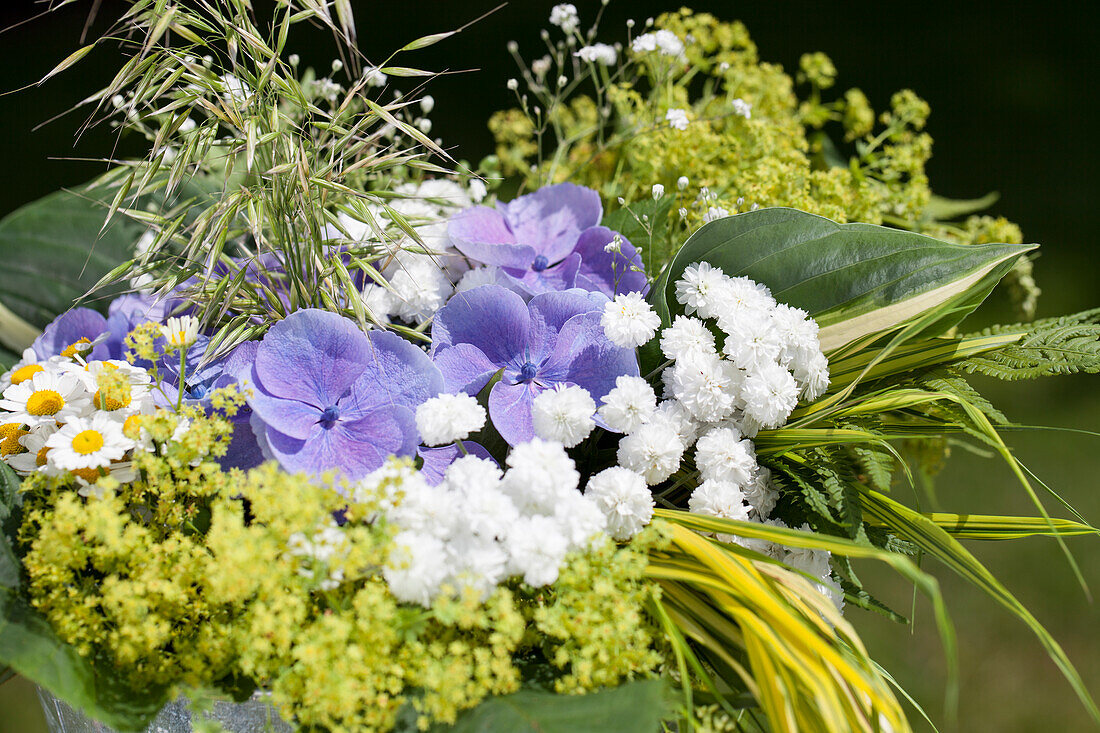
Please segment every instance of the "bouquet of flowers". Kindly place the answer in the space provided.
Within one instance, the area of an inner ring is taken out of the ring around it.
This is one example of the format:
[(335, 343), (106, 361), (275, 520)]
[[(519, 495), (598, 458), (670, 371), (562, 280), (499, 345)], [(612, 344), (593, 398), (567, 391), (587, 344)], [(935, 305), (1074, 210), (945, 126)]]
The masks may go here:
[[(1100, 369), (1100, 310), (1030, 323), (1038, 293), (1018, 228), (931, 194), (923, 167), (930, 154), (926, 103), (905, 90), (877, 117), (858, 88), (828, 100), (838, 72), (823, 54), (804, 55), (796, 80), (761, 60), (744, 26), (682, 9), (610, 38), (568, 3), (553, 7), (543, 56), (527, 62), (516, 45), (515, 107), (488, 118), (498, 148), (476, 165), (454, 158), (433, 134), (423, 72), (403, 59), (454, 34), (426, 35), (373, 65), (357, 45), (350, 3), (283, 0), (259, 18), (248, 0), (134, 0), (114, 29), (56, 66), (60, 74), (98, 45), (118, 44), (126, 60), (109, 86), (87, 98), (90, 119), (148, 139), (147, 157), (117, 160), (91, 184), (35, 202), (0, 222), (0, 236), (13, 272), (52, 268), (49, 282), (0, 274), (0, 333), (10, 365), (0, 381), (0, 662), (91, 717), (122, 730), (141, 730), (175, 696), (248, 698), (258, 691), (298, 730), (909, 730), (892, 678), (872, 659), (842, 611), (851, 604), (907, 622), (861, 583), (852, 560), (885, 562), (931, 599), (949, 661), (956, 641), (935, 580), (915, 560), (931, 555), (1031, 626), (1093, 717), (1100, 714), (1064, 650), (959, 540), (1096, 534), (1084, 518), (1055, 519), (998, 432), (1010, 421), (966, 382), (971, 373), (1013, 380)], [(926, 513), (902, 500), (903, 488), (928, 483), (944, 460), (948, 439), (977, 443), (1006, 461), (1037, 508), (1034, 518)], [(302, 67), (289, 40), (303, 22), (331, 30), (340, 58), (323, 74)], [(1026, 322), (969, 333), (962, 321), (1003, 281)]]

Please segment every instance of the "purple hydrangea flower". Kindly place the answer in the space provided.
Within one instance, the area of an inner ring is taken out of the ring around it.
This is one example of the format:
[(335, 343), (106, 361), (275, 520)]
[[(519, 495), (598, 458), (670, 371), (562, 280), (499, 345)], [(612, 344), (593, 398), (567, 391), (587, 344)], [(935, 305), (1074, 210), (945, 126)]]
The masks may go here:
[(288, 471), (317, 475), (335, 468), (352, 481), (379, 467), (391, 455), (414, 455), (419, 442), (414, 415), (415, 407), (443, 389), (443, 377), (424, 352), (391, 332), (363, 333), (352, 321), (330, 312), (310, 309), (297, 311), (273, 326), (258, 345), (247, 382), (253, 393), (248, 401), (254, 413), (253, 422), (260, 445)]
[(491, 284), (457, 294), (437, 313), (432, 331), (432, 357), (442, 373), (448, 390), (477, 394), (500, 369), (504, 372), (489, 394), (489, 411), (494, 427), (509, 444), (515, 445), (533, 438), (532, 401), (542, 391), (559, 384), (583, 386), (597, 401), (614, 388), (617, 377), (624, 375), (637, 376), (639, 372), (634, 350), (615, 346), (605, 335), (601, 323), (605, 296), (576, 289), (536, 295), (527, 303), (512, 291)]
[(471, 260), (499, 267), (530, 294), (580, 287), (609, 295), (646, 289), (646, 282), (641, 259), (632, 245), (623, 238), (620, 253), (607, 253), (603, 248), (616, 234), (598, 225), (602, 214), (602, 205), (595, 191), (568, 182), (545, 187), (494, 208), (482, 206), (466, 209), (450, 220), (448, 233), (455, 247)]
[(105, 343), (111, 359), (124, 360), (127, 349), (125, 342), (127, 335), (136, 327), (147, 322), (163, 323), (179, 300), (157, 299), (150, 295), (137, 293), (120, 295), (109, 305), (106, 326), (109, 335)]
[(434, 447), (421, 446), (416, 453), (422, 460), (420, 474), (429, 485), (436, 486), (444, 480), (446, 469), (455, 461), (464, 455), (471, 455), (479, 458), (491, 460), (496, 463), (489, 451), (477, 442), (466, 440), (462, 443), (467, 453), (462, 452), (456, 444)]
[[(43, 361), (53, 356), (61, 355), (72, 356), (72, 347), (83, 339), (93, 343), (108, 331), (107, 319), (99, 312), (86, 308), (78, 307), (70, 310), (54, 319), (32, 343), (32, 347), (38, 359)], [(97, 343), (87, 358), (103, 360), (111, 358), (108, 347), (103, 343)]]

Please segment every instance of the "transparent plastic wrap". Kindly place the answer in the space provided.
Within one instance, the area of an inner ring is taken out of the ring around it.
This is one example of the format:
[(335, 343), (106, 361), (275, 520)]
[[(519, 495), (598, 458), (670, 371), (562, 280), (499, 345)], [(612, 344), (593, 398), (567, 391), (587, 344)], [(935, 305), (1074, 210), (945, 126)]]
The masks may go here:
[[(291, 733), (294, 729), (279, 717), (276, 711), (264, 698), (263, 693), (258, 693), (250, 700), (240, 703), (216, 701), (208, 709), (196, 712), (192, 711), (190, 702), (183, 697), (166, 705), (144, 731), (147, 733), (189, 733), (193, 730), (192, 723), (193, 715), (208, 721), (217, 721), (227, 733)], [(42, 688), (38, 688), (38, 693), (49, 729), (53, 733), (115, 733), (114, 729), (89, 718)]]

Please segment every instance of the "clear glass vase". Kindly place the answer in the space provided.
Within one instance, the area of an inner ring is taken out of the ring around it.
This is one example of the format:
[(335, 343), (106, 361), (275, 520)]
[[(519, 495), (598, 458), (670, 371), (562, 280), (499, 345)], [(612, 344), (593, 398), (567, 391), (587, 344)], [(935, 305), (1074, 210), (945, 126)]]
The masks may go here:
[[(201, 716), (204, 720), (217, 721), (228, 733), (292, 733), (293, 728), (281, 719), (273, 707), (266, 701), (263, 693), (256, 693), (253, 698), (243, 703), (214, 701), (211, 709), (196, 713), (191, 710), (189, 703), (184, 697), (165, 705), (146, 729), (144, 733), (192, 733), (192, 715)], [(115, 733), (114, 729), (91, 719), (42, 688), (37, 689), (50, 733)]]

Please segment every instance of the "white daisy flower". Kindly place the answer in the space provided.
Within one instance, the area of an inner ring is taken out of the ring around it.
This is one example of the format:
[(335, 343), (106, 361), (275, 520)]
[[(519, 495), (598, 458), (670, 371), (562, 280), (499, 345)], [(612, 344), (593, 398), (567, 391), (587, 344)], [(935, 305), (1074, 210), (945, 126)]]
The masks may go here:
[(91, 409), (91, 396), (79, 379), (56, 371), (46, 370), (34, 373), (30, 380), (25, 380), (6, 389), (0, 402), (0, 409), (14, 413), (1, 419), (5, 422), (19, 422), (33, 428), (40, 425), (66, 421), (71, 418), (85, 415)]
[(53, 473), (47, 466), (47, 455), (50, 449), (46, 444), (49, 437), (57, 431), (56, 425), (42, 425), (16, 438), (25, 452), (4, 457), (8, 464), (19, 474), (25, 476), (38, 471)]
[(73, 417), (48, 438), (45, 445), (50, 449), (47, 455), (47, 463), (52, 467), (66, 471), (106, 468), (113, 461), (121, 460), (127, 451), (134, 446), (134, 442), (123, 434), (121, 423), (99, 412), (89, 418)]
[(182, 349), (190, 347), (197, 339), (199, 328), (199, 320), (191, 316), (170, 317), (166, 324), (160, 327), (161, 333), (172, 349)]

